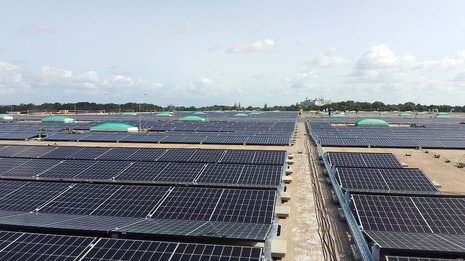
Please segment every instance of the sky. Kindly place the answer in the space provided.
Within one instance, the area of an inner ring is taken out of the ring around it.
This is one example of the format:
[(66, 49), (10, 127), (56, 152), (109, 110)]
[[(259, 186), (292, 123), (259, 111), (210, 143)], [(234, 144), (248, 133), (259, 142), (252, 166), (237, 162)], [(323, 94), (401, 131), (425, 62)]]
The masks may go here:
[(335, 101), (353, 100), (358, 101), (394, 103), (412, 102), (426, 104), (465, 105), (465, 1), (439, 0), (377, 0), (318, 1), (304, 0), (243, 0), (227, 1), (207, 0), (133, 1), (111, 0), (50, 1), (2, 0), (0, 11), (0, 104), (89, 101), (106, 103), (145, 102), (161, 105), (196, 106), (219, 104), (232, 105), (236, 102), (254, 106), (290, 105), (308, 98), (321, 97)]

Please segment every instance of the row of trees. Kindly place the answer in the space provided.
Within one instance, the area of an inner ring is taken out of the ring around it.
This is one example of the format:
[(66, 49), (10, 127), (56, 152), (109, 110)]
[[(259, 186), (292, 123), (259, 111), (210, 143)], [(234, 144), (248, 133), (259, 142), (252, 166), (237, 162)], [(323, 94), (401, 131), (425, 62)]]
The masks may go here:
[(465, 106), (435, 105), (426, 105), (416, 104), (412, 102), (408, 102), (401, 104), (385, 104), (382, 102), (376, 101), (372, 103), (366, 102), (342, 101), (323, 106), (312, 106), (308, 108), (302, 108), (298, 103), (287, 106), (269, 106), (266, 104), (262, 107), (252, 107), (254, 106), (241, 107), (237, 105), (232, 106), (222, 105), (216, 105), (200, 107), (190, 106), (191, 107), (179, 106), (174, 106), (162, 107), (154, 104), (136, 103), (114, 104), (115, 103), (100, 104), (92, 102), (64, 103), (45, 103), (40, 105), (36, 105), (31, 103), (27, 104), (0, 106), (0, 113), (5, 113), (9, 111), (32, 112), (38, 111), (47, 112), (56, 112), (62, 110), (67, 110), (72, 111), (76, 110), (80, 112), (85, 111), (103, 111), (107, 112), (142, 111), (165, 111), (169, 110), (186, 111), (193, 111), (202, 110), (206, 111), (229, 110), (255, 110), (272, 111), (276, 110), (285, 111), (299, 111), (300, 109), (311, 110), (322, 110), (330, 107), (334, 110), (343, 111), (347, 110), (352, 111), (431, 111), (435, 109), (439, 111), (448, 112), (452, 110), (456, 112), (465, 112)]
[[(333, 103), (329, 106), (334, 110), (344, 111), (345, 110), (354, 111), (358, 110), (359, 111), (430, 111), (437, 110), (441, 112), (449, 112), (452, 110), (456, 112), (465, 112), (465, 106), (436, 105), (428, 105), (416, 104), (412, 102), (408, 102), (401, 104), (386, 104), (382, 102), (376, 101), (372, 103), (366, 102), (344, 101), (340, 102)], [(327, 106), (312, 106), (311, 108), (307, 108), (307, 110), (319, 110), (329, 107)]]

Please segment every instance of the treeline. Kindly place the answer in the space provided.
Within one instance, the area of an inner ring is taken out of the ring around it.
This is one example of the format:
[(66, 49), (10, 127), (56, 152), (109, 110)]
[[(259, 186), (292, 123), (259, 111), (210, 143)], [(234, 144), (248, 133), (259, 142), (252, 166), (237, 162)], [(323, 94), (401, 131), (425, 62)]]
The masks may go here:
[(6, 105), (0, 106), (0, 113), (5, 113), (12, 111), (25, 113), (38, 112), (56, 112), (66, 110), (70, 111), (87, 112), (103, 111), (106, 112), (123, 112), (128, 111), (139, 112), (169, 111), (173, 110), (178, 111), (206, 111), (229, 110), (253, 110), (272, 111), (276, 110), (285, 111), (297, 111), (301, 109), (307, 110), (323, 110), (330, 107), (335, 111), (427, 111), (437, 110), (441, 112), (449, 112), (452, 110), (456, 112), (465, 112), (465, 106), (435, 105), (426, 105), (416, 104), (412, 102), (408, 102), (401, 104), (385, 104), (382, 102), (376, 101), (372, 103), (366, 102), (343, 101), (341, 102), (335, 102), (330, 105), (320, 106), (311, 106), (307, 108), (302, 108), (298, 103), (287, 106), (268, 106), (266, 103), (263, 107), (251, 106), (243, 107), (239, 105), (228, 106), (226, 105), (216, 105), (199, 107), (191, 106), (173, 106), (163, 107), (155, 104), (137, 103), (114, 104), (114, 103), (101, 104), (93, 102), (63, 103), (46, 103), (39, 105), (32, 104)]
[(6, 113), (10, 111), (23, 113), (42, 112), (57, 112), (67, 110), (71, 112), (75, 111), (80, 112), (97, 112), (101, 111), (106, 112), (125, 112), (129, 111), (134, 112), (139, 112), (169, 111), (173, 110), (178, 111), (207, 111), (230, 110), (261, 110), (270, 111), (274, 110), (289, 111), (296, 111), (300, 109), (299, 105), (283, 106), (276, 106), (268, 107), (266, 103), (263, 107), (254, 107), (252, 106), (242, 107), (238, 105), (229, 106), (225, 105), (216, 105), (200, 107), (190, 106), (171, 106), (163, 107), (158, 105), (145, 103), (134, 103), (116, 104), (112, 103), (102, 104), (91, 102), (61, 103), (55, 102), (57, 103), (44, 103), (40, 105), (36, 105), (31, 103), (27, 104), (11, 105), (0, 105), (0, 113)]
[(416, 104), (412, 102), (408, 102), (401, 104), (386, 104), (382, 102), (376, 101), (372, 103), (366, 102), (344, 101), (340, 102), (335, 102), (330, 105), (320, 106), (312, 106), (304, 110), (322, 110), (326, 108), (330, 107), (334, 110), (343, 111), (382, 111), (418, 111), (416, 112), (437, 110), (440, 112), (449, 112), (452, 110), (456, 112), (465, 112), (465, 106), (436, 105), (428, 105)]

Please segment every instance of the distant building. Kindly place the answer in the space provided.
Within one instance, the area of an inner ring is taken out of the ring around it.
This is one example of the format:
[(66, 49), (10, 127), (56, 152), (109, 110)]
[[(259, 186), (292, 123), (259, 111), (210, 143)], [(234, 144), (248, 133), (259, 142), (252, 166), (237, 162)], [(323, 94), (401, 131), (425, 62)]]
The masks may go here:
[(308, 99), (308, 96), (304, 101), (300, 102), (300, 105), (305, 108), (307, 108), (315, 105), (318, 106), (322, 106), (331, 104), (333, 102), (330, 100), (325, 100), (322, 98)]

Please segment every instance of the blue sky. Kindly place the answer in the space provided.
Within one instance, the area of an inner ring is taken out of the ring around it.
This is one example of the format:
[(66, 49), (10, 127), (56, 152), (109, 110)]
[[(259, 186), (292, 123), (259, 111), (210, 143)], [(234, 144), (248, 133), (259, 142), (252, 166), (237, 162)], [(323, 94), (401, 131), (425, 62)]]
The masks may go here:
[(339, 100), (381, 101), (392, 103), (411, 101), (422, 103), (464, 105), (465, 87), (465, 1), (310, 1), (306, 0), (296, 1), (179, 1), (14, 1), (4, 0), (0, 9), (0, 87), (1, 93), (0, 104), (85, 101), (108, 102), (143, 102), (147, 96), (147, 102), (163, 105), (171, 104), (185, 105), (232, 104), (239, 102), (244, 105), (288, 105), (304, 99), (322, 96), (327, 99)]

